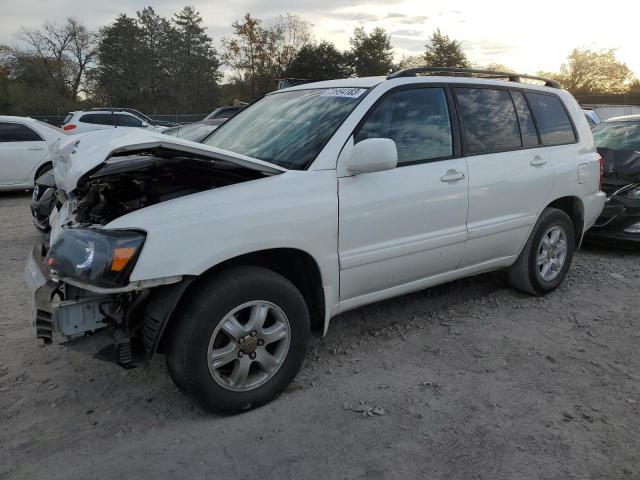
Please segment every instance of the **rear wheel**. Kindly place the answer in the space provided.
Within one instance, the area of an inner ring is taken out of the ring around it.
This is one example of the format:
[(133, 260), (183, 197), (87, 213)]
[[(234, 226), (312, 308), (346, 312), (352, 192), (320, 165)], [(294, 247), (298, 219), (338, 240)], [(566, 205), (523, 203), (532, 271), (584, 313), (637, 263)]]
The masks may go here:
[(275, 398), (295, 377), (304, 359), (309, 335), (309, 314), (303, 297), (291, 282), (277, 273), (259, 267), (236, 267), (223, 272), (195, 288), (186, 300), (186, 305), (178, 314), (168, 340), (167, 365), (173, 381), (206, 410), (227, 413), (234, 413), (257, 407)]
[(534, 228), (523, 250), (515, 263), (510, 268), (508, 272), (509, 281), (512, 286), (526, 293), (534, 295), (543, 295), (556, 289), (564, 280), (571, 264), (576, 244), (573, 224), (570, 217), (563, 211), (555, 208), (548, 208), (543, 211)]

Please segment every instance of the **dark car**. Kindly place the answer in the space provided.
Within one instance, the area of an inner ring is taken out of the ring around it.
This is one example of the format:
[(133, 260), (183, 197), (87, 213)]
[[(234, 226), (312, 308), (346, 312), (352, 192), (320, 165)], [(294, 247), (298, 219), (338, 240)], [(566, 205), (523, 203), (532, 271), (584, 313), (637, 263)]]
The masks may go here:
[(205, 120), (184, 125), (176, 126), (161, 132), (166, 135), (171, 135), (183, 139), (199, 143), (203, 141), (215, 130), (222, 124), (228, 120), (228, 118), (218, 118), (210, 120)]
[(593, 127), (593, 132), (598, 152), (604, 160), (604, 165), (601, 189), (607, 194), (607, 201), (601, 215), (588, 235), (589, 240), (607, 244), (616, 244), (622, 246), (640, 246), (640, 115), (629, 116), (612, 118)]

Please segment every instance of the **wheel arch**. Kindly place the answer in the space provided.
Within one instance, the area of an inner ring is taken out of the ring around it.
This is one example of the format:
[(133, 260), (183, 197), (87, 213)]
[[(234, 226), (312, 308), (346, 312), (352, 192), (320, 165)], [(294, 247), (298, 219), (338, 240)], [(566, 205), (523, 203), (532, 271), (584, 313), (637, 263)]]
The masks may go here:
[(580, 247), (584, 233), (584, 206), (582, 201), (579, 197), (573, 196), (564, 196), (556, 199), (549, 203), (545, 208), (556, 208), (565, 212), (571, 219), (574, 227), (575, 241), (575, 246), (576, 250)]
[[(180, 304), (188, 297), (189, 292), (224, 270), (238, 266), (254, 266), (269, 269), (287, 278), (301, 293), (309, 310), (312, 331), (322, 331), (325, 321), (325, 302), (323, 284), (319, 265), (309, 253), (295, 248), (272, 248), (243, 254), (226, 260), (208, 269), (198, 276), (185, 278), (181, 283), (156, 288), (151, 291), (145, 314), (143, 329), (143, 340), (149, 358), (155, 351), (163, 352), (166, 338), (170, 335), (174, 312), (180, 308)], [(153, 341), (148, 337), (155, 337)]]

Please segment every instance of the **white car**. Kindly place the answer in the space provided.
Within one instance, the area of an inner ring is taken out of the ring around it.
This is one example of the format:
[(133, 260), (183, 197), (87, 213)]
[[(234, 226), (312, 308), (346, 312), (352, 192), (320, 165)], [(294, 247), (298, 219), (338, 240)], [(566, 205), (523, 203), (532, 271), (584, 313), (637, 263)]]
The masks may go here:
[(34, 180), (46, 171), (52, 169), (50, 148), (60, 139), (67, 136), (65, 132), (58, 128), (35, 119), (27, 117), (7, 116), (0, 116), (0, 191), (26, 189), (34, 187)]
[(67, 142), (57, 151), (55, 177), (66, 202), (52, 216), (50, 246), (44, 259), (38, 246), (27, 263), (26, 278), (37, 302), (36, 335), (48, 342), (62, 334), (126, 366), (147, 361), (156, 352), (166, 353), (168, 370), (175, 383), (209, 411), (237, 412), (269, 402), (294, 378), (304, 358), (311, 329), (326, 332), (333, 316), (363, 305), (486, 271), (506, 269), (512, 286), (533, 295), (544, 295), (561, 285), (584, 234), (601, 212), (606, 197), (600, 190), (601, 163), (587, 121), (573, 97), (548, 80), (547, 86), (474, 77), (415, 76), (426, 69), (409, 69), (386, 77), (354, 78), (301, 85), (269, 94), (225, 123), (202, 144), (137, 130), (116, 137), (110, 131)]
[(94, 110), (70, 112), (64, 119), (62, 128), (69, 133), (74, 134), (84, 133), (95, 130), (102, 130), (122, 128), (143, 128), (152, 131), (161, 132), (170, 127), (162, 125), (153, 125), (137, 116), (127, 111), (120, 109), (112, 111), (107, 109), (103, 110)]

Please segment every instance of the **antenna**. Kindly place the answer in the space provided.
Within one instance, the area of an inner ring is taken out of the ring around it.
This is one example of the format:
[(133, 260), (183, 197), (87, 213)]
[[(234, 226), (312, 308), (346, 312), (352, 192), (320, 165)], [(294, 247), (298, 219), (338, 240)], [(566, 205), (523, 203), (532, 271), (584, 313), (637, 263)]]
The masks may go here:
[(111, 98), (109, 98), (109, 106), (112, 117), (114, 128), (117, 128), (117, 124), (115, 115), (113, 109), (112, 105)]

